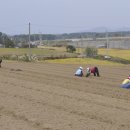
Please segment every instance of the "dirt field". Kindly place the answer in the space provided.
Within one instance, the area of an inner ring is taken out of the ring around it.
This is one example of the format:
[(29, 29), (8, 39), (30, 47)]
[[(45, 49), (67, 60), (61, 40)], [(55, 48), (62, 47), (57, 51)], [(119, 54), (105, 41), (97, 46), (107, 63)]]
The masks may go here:
[(98, 66), (102, 77), (97, 77), (91, 76), (88, 78), (83, 77), (81, 78), (73, 76), (74, 73), (78, 65), (69, 65), (42, 63), (29, 63), (7, 62), (5, 60), (0, 69), (0, 130), (130, 130), (130, 90), (120, 88), (120, 84), (123, 80), (130, 72), (130, 66), (113, 67), (103, 66)]

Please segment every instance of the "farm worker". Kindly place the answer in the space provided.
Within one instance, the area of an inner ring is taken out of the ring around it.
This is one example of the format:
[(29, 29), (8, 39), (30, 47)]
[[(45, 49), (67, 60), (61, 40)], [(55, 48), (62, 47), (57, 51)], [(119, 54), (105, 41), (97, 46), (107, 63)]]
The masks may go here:
[(123, 81), (121, 87), (124, 88), (128, 88), (126, 89), (130, 88), (130, 76), (129, 74), (128, 78)]
[(87, 67), (86, 72), (86, 77), (90, 76), (91, 72), (92, 74), (93, 72), (94, 76), (98, 76), (99, 77), (100, 76), (99, 73), (98, 67), (93, 67), (91, 68)]
[(88, 67), (86, 70), (86, 77), (90, 76), (91, 72), (90, 68)]
[(1, 67), (2, 59), (0, 59), (0, 69)]
[(76, 76), (82, 77), (83, 75), (83, 67), (80, 67), (76, 70), (75, 75)]

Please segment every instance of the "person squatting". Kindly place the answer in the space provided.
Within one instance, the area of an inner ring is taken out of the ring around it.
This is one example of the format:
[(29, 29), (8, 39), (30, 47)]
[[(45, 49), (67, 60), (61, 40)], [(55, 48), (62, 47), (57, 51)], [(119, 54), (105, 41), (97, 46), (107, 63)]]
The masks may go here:
[(99, 71), (98, 67), (93, 67), (91, 68), (87, 67), (86, 72), (86, 77), (90, 76), (91, 73), (95, 74), (93, 75), (99, 77), (100, 75), (99, 76)]
[[(94, 76), (98, 76), (99, 78), (100, 74), (99, 76), (99, 71), (98, 67), (93, 67), (91, 68), (87, 67), (86, 71), (86, 75), (85, 76), (88, 77), (89, 77), (92, 72), (94, 75)], [(75, 75), (76, 76), (78, 76), (81, 77), (85, 75), (83, 73), (83, 67), (80, 67), (76, 70)]]
[(124, 79), (124, 80), (121, 85), (122, 88), (130, 89), (130, 76), (129, 74), (128, 78)]
[(82, 77), (83, 75), (83, 67), (80, 67), (76, 70), (75, 75), (76, 76)]

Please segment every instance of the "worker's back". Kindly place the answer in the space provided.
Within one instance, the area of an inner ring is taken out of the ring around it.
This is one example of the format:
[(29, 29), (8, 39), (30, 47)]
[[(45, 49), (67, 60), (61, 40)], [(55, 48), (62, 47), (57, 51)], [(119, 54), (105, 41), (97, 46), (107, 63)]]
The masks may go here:
[(2, 59), (0, 59), (0, 69), (1, 67)]

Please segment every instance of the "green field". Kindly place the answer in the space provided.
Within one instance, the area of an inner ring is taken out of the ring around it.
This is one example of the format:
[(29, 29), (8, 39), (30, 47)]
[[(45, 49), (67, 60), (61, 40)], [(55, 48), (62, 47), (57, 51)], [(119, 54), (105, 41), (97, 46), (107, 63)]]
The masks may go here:
[(122, 58), (128, 60), (130, 60), (130, 50), (118, 49), (99, 49), (98, 52), (98, 54), (105, 55), (106, 55), (106, 54), (110, 56)]
[(65, 50), (65, 48), (50, 47), (45, 47), (47, 48), (30, 48), (32, 49), (26, 48), (0, 48), (0, 55), (11, 55), (12, 54), (21, 55), (26, 53), (26, 54), (30, 53), (28, 54), (44, 55), (51, 54), (49, 55), (54, 54), (61, 54), (66, 53)]
[[(46, 47), (42, 48), (30, 48), (32, 49), (24, 48), (0, 48), (0, 56), (7, 55), (17, 55), (32, 54), (44, 56), (55, 56), (66, 55), (70, 55), (70, 57), (75, 55), (77, 54), (74, 54), (66, 52), (66, 48), (64, 47)], [(68, 58), (66, 59), (60, 59), (50, 60), (46, 60), (46, 62), (61, 63), (80, 64), (78, 63), (87, 64), (99, 64), (103, 65), (107, 64), (108, 66), (108, 64), (113, 65), (113, 64), (117, 65), (121, 63), (115, 63), (108, 61), (102, 60), (98, 60), (90, 58)], [(104, 55), (108, 54), (109, 56), (118, 57), (123, 59), (130, 60), (130, 50), (114, 49), (98, 49), (98, 54)], [(83, 52), (83, 49), (78, 49), (80, 53)]]
[(83, 64), (81, 65), (85, 64), (90, 65), (92, 64), (97, 65), (113, 65), (111, 66), (116, 65), (123, 65), (119, 63), (115, 63), (110, 61), (102, 60), (98, 60), (90, 58), (68, 58), (66, 59), (60, 59), (50, 60), (46, 60), (46, 62), (52, 63), (67, 64)]

